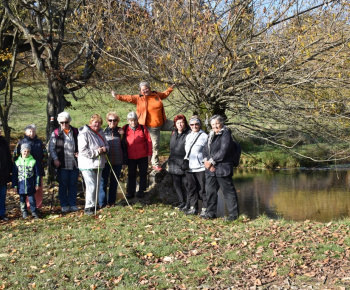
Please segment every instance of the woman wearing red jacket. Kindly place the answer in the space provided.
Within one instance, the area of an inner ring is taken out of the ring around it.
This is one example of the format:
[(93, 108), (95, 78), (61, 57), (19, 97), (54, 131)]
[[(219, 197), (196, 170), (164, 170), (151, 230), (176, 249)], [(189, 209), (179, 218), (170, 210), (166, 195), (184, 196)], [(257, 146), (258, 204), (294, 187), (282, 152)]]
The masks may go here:
[(137, 114), (134, 112), (130, 112), (127, 116), (128, 124), (123, 127), (124, 133), (124, 137), (123, 139), (126, 144), (127, 149), (128, 161), (128, 193), (126, 196), (127, 198), (131, 198), (135, 197), (136, 188), (136, 180), (137, 166), (139, 170), (140, 181), (139, 179), (139, 190), (136, 194), (136, 196), (140, 198), (144, 196), (144, 192), (147, 186), (147, 174), (148, 164), (151, 160), (152, 156), (152, 143), (149, 132), (145, 126), (139, 124)]

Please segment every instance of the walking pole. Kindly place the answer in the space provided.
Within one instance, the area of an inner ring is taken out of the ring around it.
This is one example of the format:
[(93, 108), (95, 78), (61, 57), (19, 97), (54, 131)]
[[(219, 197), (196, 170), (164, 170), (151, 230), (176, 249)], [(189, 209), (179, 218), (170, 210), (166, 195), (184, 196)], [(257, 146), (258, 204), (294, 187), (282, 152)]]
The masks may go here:
[(119, 181), (113, 169), (109, 159), (107, 155), (106, 154), (106, 158), (108, 162), (108, 163), (110, 166), (112, 172), (115, 178), (116, 179), (119, 186), (128, 205), (131, 209), (132, 209), (132, 208), (129, 203), (124, 192), (122, 187), (121, 186)]
[(96, 190), (95, 205), (95, 217), (97, 213), (97, 201), (99, 190), (99, 178), (100, 164), (100, 160), (101, 156), (99, 154), (99, 160), (97, 175), (97, 185)]

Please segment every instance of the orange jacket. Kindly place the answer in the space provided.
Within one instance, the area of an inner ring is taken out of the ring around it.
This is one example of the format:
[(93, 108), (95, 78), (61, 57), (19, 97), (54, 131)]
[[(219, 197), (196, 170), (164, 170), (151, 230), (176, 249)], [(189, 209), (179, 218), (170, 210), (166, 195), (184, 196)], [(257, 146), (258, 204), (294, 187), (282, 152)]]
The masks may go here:
[[(120, 101), (136, 104), (136, 113), (138, 117), (138, 123), (142, 125), (146, 125), (147, 126), (146, 122), (147, 108), (147, 97), (146, 97), (142, 95), (116, 95), (116, 99)], [(162, 92), (158, 92), (152, 91), (151, 95), (154, 96), (159, 97), (160, 101), (168, 97), (173, 90), (170, 86), (166, 91)], [(164, 107), (163, 105), (163, 124), (166, 120), (166, 117)]]

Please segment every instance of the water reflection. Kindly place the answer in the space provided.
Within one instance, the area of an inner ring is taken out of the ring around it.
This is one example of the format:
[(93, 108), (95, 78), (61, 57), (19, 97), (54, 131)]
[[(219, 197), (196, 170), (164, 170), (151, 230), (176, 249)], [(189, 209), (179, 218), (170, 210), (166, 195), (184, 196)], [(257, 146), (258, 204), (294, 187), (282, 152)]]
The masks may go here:
[[(282, 218), (298, 221), (309, 219), (324, 222), (350, 216), (350, 193), (349, 195), (350, 174), (344, 168), (339, 170), (281, 170), (277, 171), (259, 170), (240, 170), (235, 173), (234, 178), (234, 183), (238, 192), (240, 211), (253, 219), (260, 215), (264, 214), (271, 218)], [(221, 205), (221, 216), (223, 213), (223, 205)]]

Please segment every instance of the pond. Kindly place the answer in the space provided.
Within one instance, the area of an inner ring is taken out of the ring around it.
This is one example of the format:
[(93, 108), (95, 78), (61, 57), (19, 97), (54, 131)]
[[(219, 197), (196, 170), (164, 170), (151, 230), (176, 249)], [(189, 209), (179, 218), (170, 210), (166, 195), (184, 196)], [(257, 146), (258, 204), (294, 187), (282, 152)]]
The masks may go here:
[[(344, 169), (288, 170), (237, 170), (234, 175), (234, 182), (237, 192), (239, 201), (240, 213), (247, 215), (251, 220), (263, 214), (273, 219), (282, 218), (295, 221), (312, 220), (324, 222), (335, 220), (350, 216), (350, 170)], [(218, 211), (218, 215), (224, 215), (224, 206), (222, 201), (219, 197)]]

